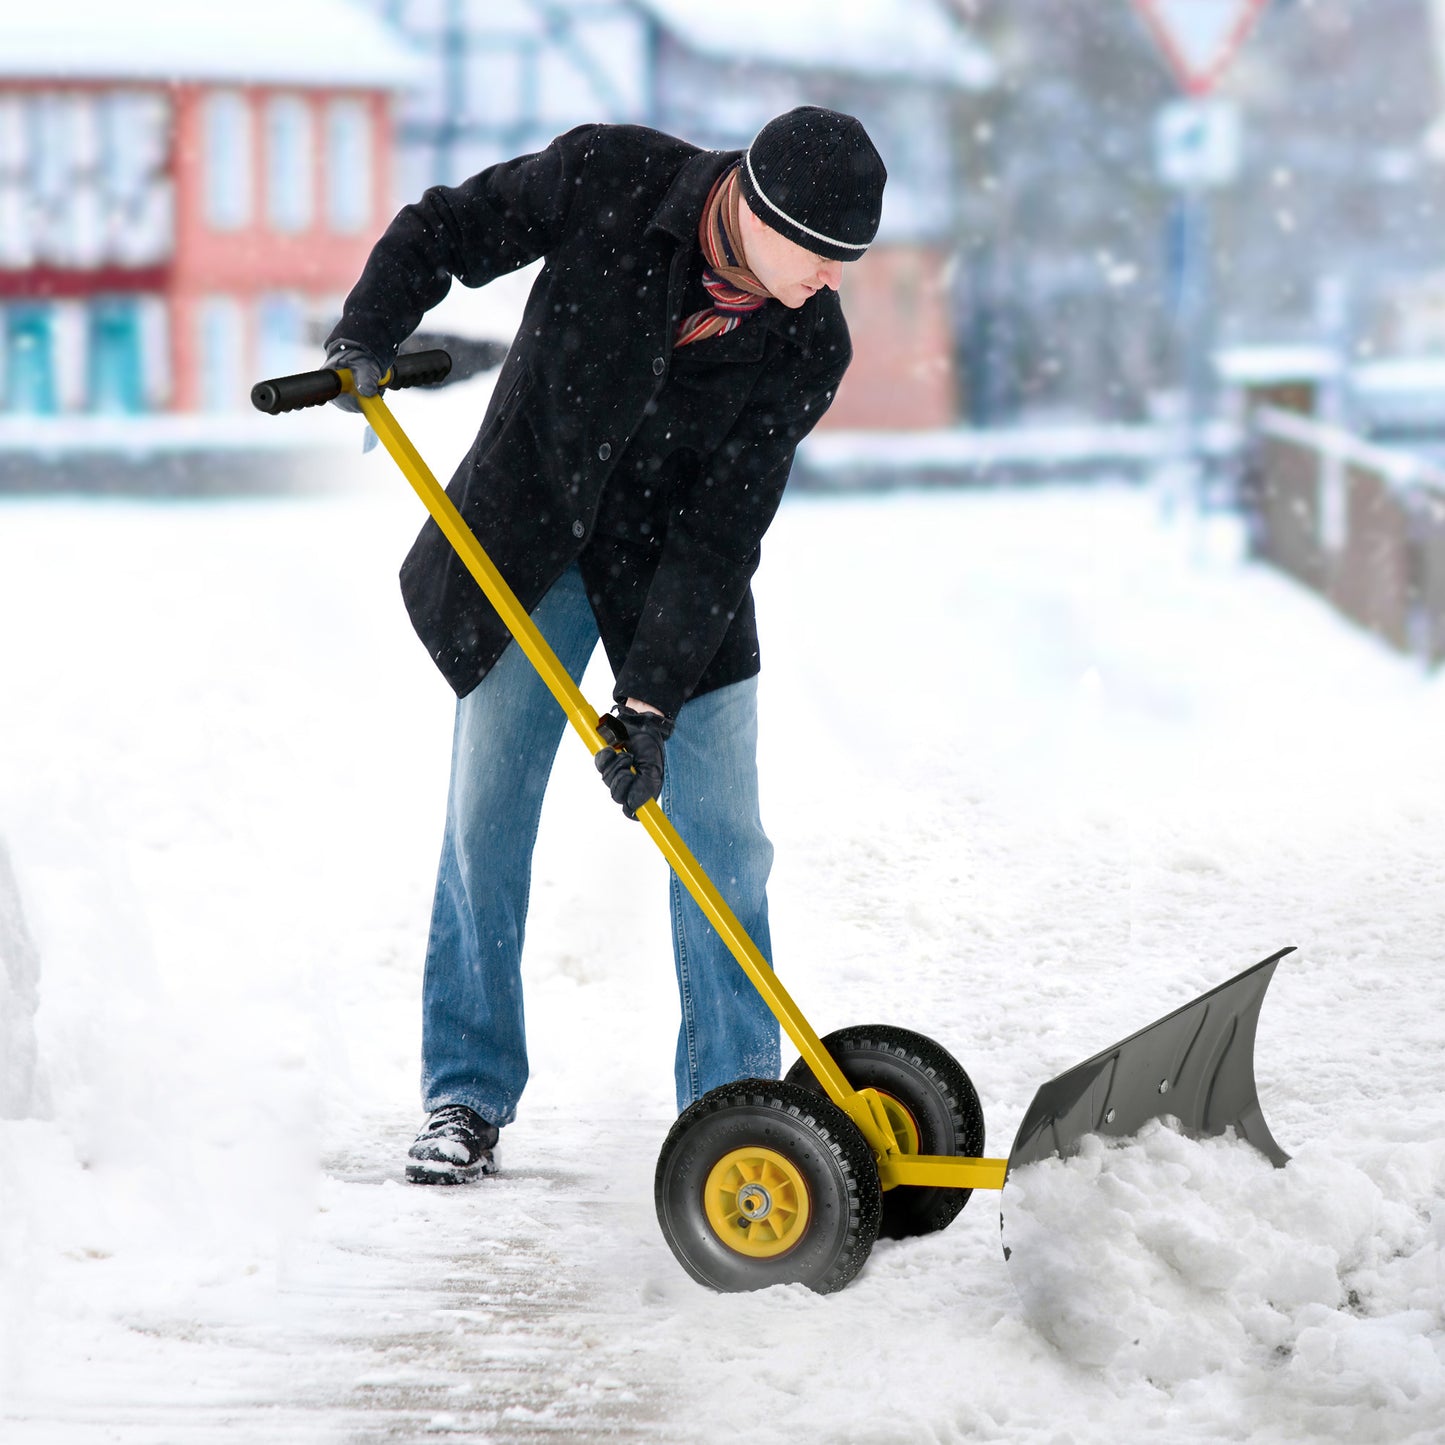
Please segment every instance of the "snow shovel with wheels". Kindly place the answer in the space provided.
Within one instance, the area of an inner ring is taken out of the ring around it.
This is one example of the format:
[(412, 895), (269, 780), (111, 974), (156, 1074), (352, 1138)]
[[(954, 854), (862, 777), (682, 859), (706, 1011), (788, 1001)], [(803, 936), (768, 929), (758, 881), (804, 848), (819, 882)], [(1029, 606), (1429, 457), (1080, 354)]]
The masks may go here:
[[(655, 800), (638, 809), (638, 818), (801, 1055), (784, 1080), (744, 1079), (714, 1089), (679, 1115), (662, 1146), (655, 1176), (655, 1201), (661, 1229), (676, 1258), (694, 1279), (723, 1292), (799, 1282), (822, 1294), (840, 1289), (858, 1273), (879, 1234), (897, 1238), (934, 1232), (950, 1224), (976, 1188), (1001, 1190), (1009, 1169), (1054, 1154), (1069, 1154), (1087, 1132), (1131, 1133), (1152, 1116), (1174, 1115), (1186, 1131), (1207, 1135), (1233, 1128), (1281, 1165), (1285, 1159), (1263, 1122), (1253, 1078), (1253, 1048), (1258, 1009), (1281, 952), (1043, 1086), (1026, 1115), (1010, 1160), (982, 1157), (985, 1124), (977, 1093), (964, 1068), (933, 1039), (894, 1025), (865, 1025), (818, 1037)], [(348, 369), (338, 367), (265, 381), (251, 390), (256, 409), (273, 414), (327, 403), (344, 392), (356, 396), (363, 414), (593, 754), (617, 744), (604, 717), (591, 707), (379, 396), (359, 396)], [(451, 367), (445, 351), (402, 354), (382, 382), (383, 390), (442, 383)]]

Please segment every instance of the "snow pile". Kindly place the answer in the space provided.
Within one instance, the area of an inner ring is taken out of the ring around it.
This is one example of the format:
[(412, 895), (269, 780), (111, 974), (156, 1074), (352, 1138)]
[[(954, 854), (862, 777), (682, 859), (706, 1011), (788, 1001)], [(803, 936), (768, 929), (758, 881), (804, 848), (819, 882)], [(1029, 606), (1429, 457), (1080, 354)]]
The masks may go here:
[(1003, 1196), (1005, 1238), (1014, 1253), (1012, 1273), (1031, 1323), (1069, 1360), (1174, 1392), (1215, 1374), (1265, 1370), (1276, 1409), (1284, 1396), (1302, 1411), (1341, 1402), (1389, 1410), (1396, 1423), (1424, 1428), (1445, 1413), (1445, 1343), (1440, 1334), (1445, 1234), (1445, 1141), (1401, 1143), (1351, 1162), (1322, 1141), (1304, 1146), (1283, 1171), (1232, 1139), (1189, 1140), (1157, 1121), (1123, 1145), (1091, 1136), (1075, 1159), (1043, 1161), (1012, 1176)]
[(24, 1118), (45, 1109), (45, 1088), (38, 1071), (34, 1017), (38, 1004), (39, 958), (26, 923), (12, 863), (0, 838), (0, 1118)]

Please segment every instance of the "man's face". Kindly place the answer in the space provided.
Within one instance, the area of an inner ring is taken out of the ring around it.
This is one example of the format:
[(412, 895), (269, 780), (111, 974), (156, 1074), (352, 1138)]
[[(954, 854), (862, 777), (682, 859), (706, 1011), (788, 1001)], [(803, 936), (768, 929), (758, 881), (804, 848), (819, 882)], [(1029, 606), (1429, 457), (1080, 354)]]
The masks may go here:
[(746, 263), (764, 287), (785, 306), (796, 309), (818, 290), (827, 287), (838, 290), (843, 263), (823, 257), (796, 244), (768, 226), (755, 215), (745, 200), (740, 200), (739, 212)]

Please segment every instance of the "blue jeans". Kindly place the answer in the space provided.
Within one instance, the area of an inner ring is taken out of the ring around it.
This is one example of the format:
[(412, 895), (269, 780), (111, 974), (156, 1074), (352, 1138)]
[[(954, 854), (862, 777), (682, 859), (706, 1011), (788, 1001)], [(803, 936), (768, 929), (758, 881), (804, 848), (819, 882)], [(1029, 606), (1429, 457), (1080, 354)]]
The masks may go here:
[[(520, 968), (534, 848), (544, 793), (566, 718), (519, 648), (511, 645), (482, 683), (458, 703), (447, 814), (425, 966), (422, 1061), (423, 1106), (428, 1112), (449, 1103), (463, 1103), (500, 1127), (512, 1122), (528, 1075)], [(759, 818), (756, 761), (756, 677), (696, 697), (683, 706), (666, 749), (662, 807), (765, 957), (771, 959), (765, 890), (773, 853)], [(679, 1111), (712, 1088), (742, 1077), (778, 1077), (779, 1025), (676, 876), (670, 876), (674, 953), (682, 1009), (674, 1072)], [(552, 587), (532, 616), (574, 680), (581, 677), (599, 634), (575, 565)]]

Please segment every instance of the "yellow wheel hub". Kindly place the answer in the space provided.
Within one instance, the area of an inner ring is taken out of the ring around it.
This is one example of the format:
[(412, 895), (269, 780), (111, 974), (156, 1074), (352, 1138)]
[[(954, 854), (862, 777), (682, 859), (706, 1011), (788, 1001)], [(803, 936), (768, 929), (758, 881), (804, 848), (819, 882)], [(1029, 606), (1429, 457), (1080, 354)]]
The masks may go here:
[(719, 1239), (734, 1251), (757, 1259), (782, 1255), (799, 1243), (806, 1233), (810, 1214), (810, 1200), (805, 1180), (794, 1164), (779, 1152), (758, 1146), (731, 1151), (716, 1162), (704, 1183), (703, 1197), (707, 1220)]
[(905, 1155), (917, 1155), (920, 1151), (920, 1135), (916, 1120), (911, 1112), (895, 1097), (880, 1090), (878, 1094), (901, 1152)]

